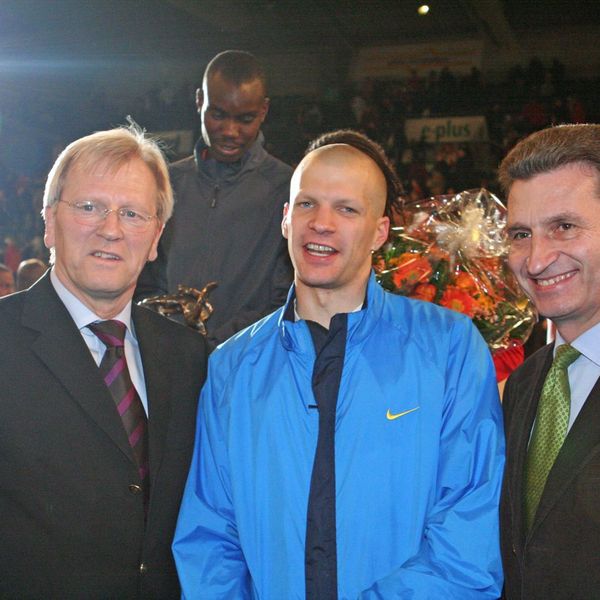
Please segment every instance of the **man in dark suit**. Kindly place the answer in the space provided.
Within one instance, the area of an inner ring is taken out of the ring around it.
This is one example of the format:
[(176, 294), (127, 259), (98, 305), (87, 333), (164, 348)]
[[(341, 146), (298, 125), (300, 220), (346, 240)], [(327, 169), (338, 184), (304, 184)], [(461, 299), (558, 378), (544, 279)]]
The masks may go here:
[(505, 388), (504, 399), (507, 457), (501, 512), (501, 531), (506, 599), (600, 599), (600, 133), (600, 125), (563, 125), (538, 132), (521, 141), (500, 164), (500, 180), (508, 194), (508, 231), (510, 242), (509, 264), (541, 315), (551, 319), (556, 328), (556, 341), (539, 350), (511, 375)]
[(155, 259), (158, 240), (174, 206), (166, 164), (157, 146), (133, 128), (100, 132), (72, 142), (60, 156), (49, 174), (44, 197), (45, 241), (52, 254), (52, 269), (28, 290), (5, 298), (0, 302), (0, 547), (0, 598), (178, 598), (180, 591), (170, 547), (193, 444), (196, 403), (205, 374), (206, 352), (203, 337), (146, 309), (131, 304), (137, 278), (145, 263)]

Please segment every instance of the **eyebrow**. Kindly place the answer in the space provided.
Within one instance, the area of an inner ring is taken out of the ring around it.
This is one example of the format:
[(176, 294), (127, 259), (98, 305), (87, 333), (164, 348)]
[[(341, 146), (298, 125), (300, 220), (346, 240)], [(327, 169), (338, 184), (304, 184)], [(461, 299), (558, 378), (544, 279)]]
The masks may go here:
[[(581, 221), (581, 216), (575, 212), (565, 211), (551, 216), (541, 221), (542, 225), (546, 226), (564, 222), (577, 222)], [(516, 222), (507, 226), (507, 232), (512, 232), (516, 230), (531, 230), (531, 226)]]
[(524, 225), (522, 225), (518, 223), (515, 223), (511, 225), (506, 227), (506, 231), (505, 229), (506, 234), (511, 234), (517, 231), (525, 230), (529, 230), (530, 228)]
[[(308, 200), (318, 202), (320, 202), (319, 198), (312, 195), (301, 192), (295, 197), (295, 200), (299, 200), (304, 201)], [(330, 201), (334, 204), (338, 204), (346, 202), (355, 202), (359, 199), (344, 196), (342, 197), (336, 197)]]
[[(244, 113), (232, 115), (236, 118), (240, 118), (248, 116), (254, 118), (259, 115), (260, 111), (258, 110), (256, 111), (249, 111)], [(208, 110), (222, 113), (229, 116), (232, 114), (217, 105), (210, 105), (209, 103)]]

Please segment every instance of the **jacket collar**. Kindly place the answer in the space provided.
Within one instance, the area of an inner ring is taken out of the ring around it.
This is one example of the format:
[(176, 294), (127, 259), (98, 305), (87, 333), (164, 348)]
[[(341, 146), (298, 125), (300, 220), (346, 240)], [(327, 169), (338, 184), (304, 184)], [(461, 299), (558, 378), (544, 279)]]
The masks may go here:
[(202, 137), (198, 141), (194, 149), (194, 160), (197, 173), (201, 174), (213, 180), (226, 181), (237, 179), (242, 173), (253, 170), (263, 162), (266, 152), (263, 147), (264, 141), (264, 137), (263, 132), (259, 131), (257, 138), (240, 160), (234, 163), (223, 163), (209, 157), (204, 156), (208, 148)]
[[(385, 292), (376, 281), (372, 270), (367, 285), (365, 304), (362, 310), (348, 314), (348, 328), (347, 341), (348, 347), (360, 344), (372, 333), (376, 322), (380, 319), (385, 299)], [(307, 327), (305, 321), (294, 322), (293, 316), (294, 312), (295, 286), (291, 286), (286, 303), (280, 313), (278, 323), (278, 328), (281, 341), (286, 350), (304, 353), (314, 353), (311, 337)]]
[[(591, 391), (567, 435), (548, 476), (531, 529), (527, 537), (535, 536), (536, 531), (565, 492), (573, 487), (573, 482), (586, 467), (591, 456), (595, 454), (600, 446), (600, 378)], [(539, 400), (543, 383), (551, 364), (551, 360), (545, 362), (543, 376), (539, 378), (535, 398)], [(527, 424), (533, 422), (532, 414), (528, 414)], [(525, 446), (523, 458), (524, 461), (527, 449)], [(531, 427), (527, 427), (526, 433), (530, 433)], [(549, 352), (549, 359), (553, 356)], [(537, 409), (537, 400), (534, 407)]]
[(25, 293), (22, 316), (22, 325), (39, 333), (32, 343), (31, 348), (38, 358), (61, 384), (67, 392), (80, 407), (113, 442), (131, 462), (135, 464), (125, 431), (114, 407), (114, 402), (100, 376), (96, 365), (74, 321), (51, 284), (49, 271)]

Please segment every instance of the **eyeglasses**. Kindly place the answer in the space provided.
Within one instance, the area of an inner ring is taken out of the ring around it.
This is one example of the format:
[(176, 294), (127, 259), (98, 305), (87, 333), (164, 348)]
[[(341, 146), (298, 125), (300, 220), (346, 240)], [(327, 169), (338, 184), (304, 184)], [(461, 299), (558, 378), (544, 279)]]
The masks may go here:
[(74, 212), (76, 221), (83, 225), (100, 225), (107, 217), (111, 213), (115, 212), (118, 216), (120, 224), (124, 229), (132, 231), (141, 231), (146, 230), (157, 215), (148, 215), (133, 209), (127, 207), (123, 207), (118, 209), (109, 209), (101, 203), (92, 201), (70, 202), (62, 199), (58, 201), (69, 206)]

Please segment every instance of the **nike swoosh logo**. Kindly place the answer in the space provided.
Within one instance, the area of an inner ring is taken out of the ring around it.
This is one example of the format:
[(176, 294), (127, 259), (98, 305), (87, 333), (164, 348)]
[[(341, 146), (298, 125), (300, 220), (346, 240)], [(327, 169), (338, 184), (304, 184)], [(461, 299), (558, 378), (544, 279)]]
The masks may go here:
[(392, 414), (388, 408), (386, 416), (388, 420), (394, 420), (401, 417), (413, 412), (419, 409), (421, 407), (416, 407), (396, 414)]

